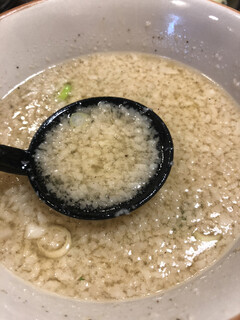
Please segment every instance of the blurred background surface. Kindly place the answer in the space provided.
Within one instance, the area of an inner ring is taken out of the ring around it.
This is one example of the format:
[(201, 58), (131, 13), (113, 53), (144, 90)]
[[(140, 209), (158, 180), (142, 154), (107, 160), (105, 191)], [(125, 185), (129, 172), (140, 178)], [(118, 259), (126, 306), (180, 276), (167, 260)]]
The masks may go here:
[[(0, 13), (23, 4), (33, 1), (31, 0), (0, 0)], [(214, 0), (217, 2), (222, 3), (231, 7), (235, 9), (240, 10), (240, 0)], [(207, 0), (203, 0), (201, 1), (205, 1)]]

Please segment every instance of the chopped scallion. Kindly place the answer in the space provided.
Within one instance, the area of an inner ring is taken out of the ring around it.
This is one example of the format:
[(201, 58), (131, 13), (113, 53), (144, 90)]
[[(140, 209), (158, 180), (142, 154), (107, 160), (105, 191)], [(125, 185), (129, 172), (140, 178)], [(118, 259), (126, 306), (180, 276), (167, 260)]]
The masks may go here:
[(86, 279), (82, 276), (81, 275), (78, 279), (78, 281), (84, 281)]
[(72, 85), (70, 83), (66, 83), (61, 91), (59, 92), (58, 97), (59, 99), (63, 101), (67, 99), (70, 94), (72, 89)]

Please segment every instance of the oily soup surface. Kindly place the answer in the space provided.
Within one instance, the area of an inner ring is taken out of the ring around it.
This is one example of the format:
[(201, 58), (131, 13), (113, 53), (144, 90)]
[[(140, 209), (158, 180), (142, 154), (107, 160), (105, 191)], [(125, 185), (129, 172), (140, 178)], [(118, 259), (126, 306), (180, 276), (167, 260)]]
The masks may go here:
[[(139, 54), (100, 54), (74, 60), (48, 70), (28, 81), (7, 96), (0, 104), (0, 115), (3, 120), (0, 125), (0, 143), (22, 148), (27, 148), (32, 136), (40, 124), (57, 109), (76, 100), (96, 96), (119, 96), (137, 101), (153, 109), (165, 121), (172, 135), (175, 149), (174, 165), (166, 183), (156, 196), (134, 213), (111, 220), (103, 221), (78, 221), (58, 214), (39, 201), (31, 188), (27, 178), (0, 173), (0, 259), (2, 264), (23, 278), (42, 288), (72, 297), (91, 300), (120, 299), (143, 296), (172, 286), (192, 276), (215, 261), (239, 233), (240, 225), (239, 203), (240, 139), (240, 113), (232, 101), (216, 86), (198, 73), (174, 62), (156, 57)], [(72, 89), (71, 95), (65, 101), (59, 102), (58, 93), (66, 83), (71, 83)]]

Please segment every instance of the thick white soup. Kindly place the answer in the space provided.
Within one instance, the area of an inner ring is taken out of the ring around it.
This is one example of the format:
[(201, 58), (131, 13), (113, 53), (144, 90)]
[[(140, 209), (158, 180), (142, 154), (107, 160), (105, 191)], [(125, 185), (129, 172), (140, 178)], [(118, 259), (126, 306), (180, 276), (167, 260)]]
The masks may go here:
[[(50, 69), (27, 81), (8, 95), (4, 100), (0, 101), (0, 143), (27, 149), (33, 135), (41, 123), (54, 112), (65, 105), (81, 99), (97, 96), (118, 96), (137, 101), (153, 109), (166, 123), (172, 135), (174, 146), (174, 164), (168, 179), (162, 188), (149, 202), (129, 215), (105, 221), (87, 221), (72, 219), (53, 211), (38, 199), (31, 187), (27, 177), (12, 175), (0, 172), (0, 260), (2, 264), (22, 278), (41, 288), (64, 295), (89, 300), (102, 300), (123, 299), (146, 296), (171, 287), (188, 279), (216, 261), (239, 234), (240, 228), (239, 192), (240, 182), (240, 110), (228, 96), (216, 85), (197, 72), (175, 62), (154, 56), (132, 53), (113, 53), (111, 54), (97, 54), (70, 61)], [(70, 89), (64, 90), (67, 84)]]

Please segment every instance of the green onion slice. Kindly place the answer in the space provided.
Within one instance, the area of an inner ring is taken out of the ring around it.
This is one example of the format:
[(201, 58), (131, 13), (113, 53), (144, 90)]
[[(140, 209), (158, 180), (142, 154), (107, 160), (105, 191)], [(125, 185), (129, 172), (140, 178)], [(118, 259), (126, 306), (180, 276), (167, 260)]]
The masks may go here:
[(63, 101), (67, 99), (70, 94), (72, 89), (72, 85), (70, 83), (66, 83), (61, 91), (59, 92), (58, 97), (59, 99)]

